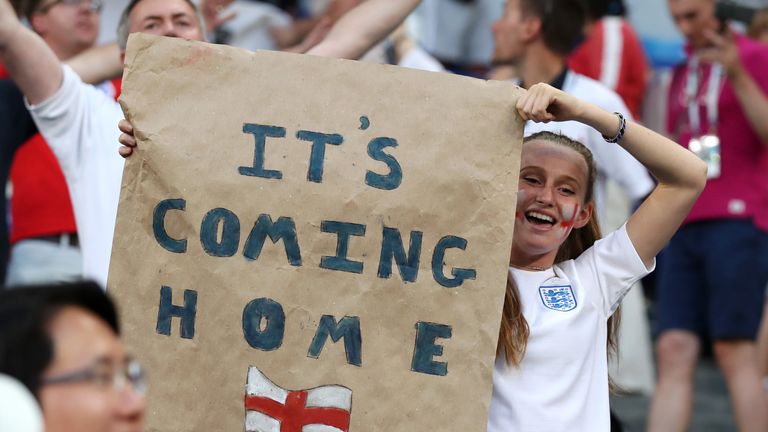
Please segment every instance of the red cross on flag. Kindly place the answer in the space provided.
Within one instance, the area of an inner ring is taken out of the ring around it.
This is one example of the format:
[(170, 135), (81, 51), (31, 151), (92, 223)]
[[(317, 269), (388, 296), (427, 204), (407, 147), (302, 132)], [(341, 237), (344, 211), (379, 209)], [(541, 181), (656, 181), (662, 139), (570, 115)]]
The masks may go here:
[(270, 381), (258, 368), (251, 366), (248, 371), (245, 399), (245, 408), (246, 412), (245, 427), (246, 432), (349, 432), (352, 391), (348, 388), (337, 385), (327, 385), (305, 390), (292, 391), (284, 389)]

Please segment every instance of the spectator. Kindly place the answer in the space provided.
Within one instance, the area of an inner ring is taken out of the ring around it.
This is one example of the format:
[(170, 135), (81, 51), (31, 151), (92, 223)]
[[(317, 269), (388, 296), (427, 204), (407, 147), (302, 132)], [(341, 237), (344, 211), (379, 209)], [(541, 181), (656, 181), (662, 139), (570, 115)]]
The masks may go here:
[[(64, 177), (53, 153), (36, 130), (23, 102), (21, 95), (12, 82), (5, 80), (0, 85), (0, 109), (8, 114), (0, 117), (2, 154), (0, 160), (0, 183), (5, 184), (10, 176), (13, 186), (11, 239), (13, 250), (8, 277), (1, 279), (9, 285), (52, 282), (77, 279), (82, 273), (82, 264), (79, 251), (74, 218)], [(92, 48), (98, 31), (99, 18), (94, 9), (98, 9), (100, 2), (46, 2), (34, 0), (24, 3), (21, 11), (61, 61), (68, 61), (84, 79), (97, 82), (119, 73), (119, 53), (116, 46)], [(115, 93), (114, 85), (106, 83), (99, 87), (110, 93)], [(6, 235), (5, 221), (2, 217), (2, 234)], [(5, 199), (0, 214), (5, 215)], [(7, 247), (7, 239), (2, 239), (2, 247)]]
[(79, 283), (70, 285), (44, 286), (0, 293), (0, 372), (18, 380), (35, 396), (41, 407), (46, 431), (101, 432), (111, 430), (142, 431), (145, 412), (144, 377), (140, 365), (127, 354), (119, 338), (119, 330), (114, 305), (95, 283)]
[[(609, 111), (627, 113), (627, 107), (615, 93), (599, 83), (568, 69), (566, 60), (571, 49), (581, 37), (585, 14), (584, 7), (580, 0), (552, 0), (545, 2), (526, 0), (509, 0), (507, 4), (520, 5), (522, 16), (517, 20), (501, 19), (495, 23), (493, 29), (496, 39), (495, 64), (510, 64), (515, 66), (522, 86), (526, 88), (540, 82), (549, 83), (557, 88)], [(586, 145), (594, 154), (598, 171), (596, 190), (596, 200), (599, 216), (603, 218), (605, 210), (604, 200), (606, 183), (609, 178), (619, 183), (631, 199), (635, 201), (645, 197), (654, 186), (645, 168), (618, 146), (605, 146), (602, 136), (592, 128), (577, 122), (570, 121), (556, 124), (535, 124), (529, 121), (525, 127), (525, 136), (543, 130), (558, 132)]]
[(503, 9), (504, 0), (424, 0), (423, 4), (414, 12), (413, 28), (416, 41), (430, 54), (442, 62), (447, 69), (460, 74), (478, 77), (484, 77), (488, 71), (493, 53), (493, 36), (490, 31), (491, 24), (500, 16)]
[[(14, 193), (11, 200), (12, 220), (10, 240), (12, 247), (6, 285), (12, 286), (72, 280), (78, 279), (82, 274), (82, 260), (77, 240), (76, 225), (64, 176), (54, 155), (39, 133), (22, 145), (16, 152), (10, 175)], [(100, 1), (56, 1), (32, 0), (25, 2), (23, 12), (33, 30), (38, 33), (60, 60), (66, 61), (94, 46), (99, 30), (99, 17)], [(117, 92), (110, 82), (101, 87), (113, 95)]]
[(652, 402), (647, 431), (657, 432), (686, 430), (690, 421), (693, 398), (693, 377), (702, 341), (709, 339), (713, 342), (713, 353), (728, 386), (737, 425), (741, 431), (768, 431), (768, 413), (756, 360), (755, 338), (760, 320), (768, 273), (768, 125), (768, 75), (768, 47), (726, 30), (718, 34), (722, 24), (715, 18), (715, 0), (669, 0), (668, 5), (672, 16), (688, 44), (688, 61), (675, 69), (670, 87), (668, 107), (668, 132), (683, 146), (697, 153), (708, 165), (708, 184), (683, 226), (670, 242), (658, 283), (658, 330), (657, 351), (659, 375), (657, 389)]
[(632, 113), (634, 117), (639, 118), (648, 78), (648, 64), (640, 40), (631, 26), (623, 17), (624, 5), (622, 0), (589, 0), (587, 4), (588, 18), (586, 28), (587, 37), (570, 56), (568, 62), (570, 68), (576, 72), (597, 80), (607, 87), (619, 94)]

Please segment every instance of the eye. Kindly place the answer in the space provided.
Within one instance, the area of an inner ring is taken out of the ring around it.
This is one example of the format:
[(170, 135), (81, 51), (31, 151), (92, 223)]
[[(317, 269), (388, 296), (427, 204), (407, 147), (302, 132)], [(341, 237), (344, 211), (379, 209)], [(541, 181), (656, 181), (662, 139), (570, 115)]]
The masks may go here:
[(529, 184), (534, 185), (540, 184), (540, 182), (538, 178), (531, 176), (523, 176), (522, 179), (525, 182)]
[(575, 195), (575, 192), (572, 188), (568, 187), (561, 187), (559, 189), (561, 193), (567, 196), (571, 196)]
[(157, 28), (157, 23), (153, 22), (149, 23), (144, 26), (144, 30), (153, 30)]

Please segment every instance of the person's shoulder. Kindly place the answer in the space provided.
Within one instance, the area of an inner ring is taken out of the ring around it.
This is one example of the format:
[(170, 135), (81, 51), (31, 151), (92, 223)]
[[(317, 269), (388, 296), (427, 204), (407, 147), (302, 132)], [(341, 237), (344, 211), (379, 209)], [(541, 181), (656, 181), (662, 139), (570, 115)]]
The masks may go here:
[(620, 96), (614, 91), (610, 89), (600, 82), (584, 75), (571, 71), (569, 80), (563, 90), (572, 95), (610, 111), (619, 111), (625, 113), (629, 112)]
[(757, 63), (763, 66), (768, 62), (768, 44), (757, 41), (754, 40), (742, 35), (736, 35), (737, 43), (742, 62), (748, 67), (753, 63)]

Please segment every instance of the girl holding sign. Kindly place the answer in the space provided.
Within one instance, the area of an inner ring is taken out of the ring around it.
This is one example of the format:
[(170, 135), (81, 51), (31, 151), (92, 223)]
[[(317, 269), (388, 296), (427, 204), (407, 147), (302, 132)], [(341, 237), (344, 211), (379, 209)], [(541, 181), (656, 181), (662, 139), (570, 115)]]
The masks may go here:
[(536, 84), (518, 101), (517, 110), (523, 119), (539, 122), (575, 120), (591, 126), (604, 135), (608, 145), (620, 145), (648, 168), (660, 184), (621, 228), (602, 239), (594, 211), (593, 192), (595, 169), (590, 151), (582, 145), (563, 136), (543, 131), (526, 138), (522, 150), (518, 200), (507, 290), (504, 305), (488, 425), (488, 432), (516, 431), (609, 431), (609, 383), (607, 363), (609, 350), (616, 346), (615, 331), (611, 317), (632, 285), (654, 268), (656, 255), (672, 237), (704, 187), (707, 167), (694, 155), (675, 143), (635, 123), (627, 122), (620, 114), (610, 113), (545, 84)]

